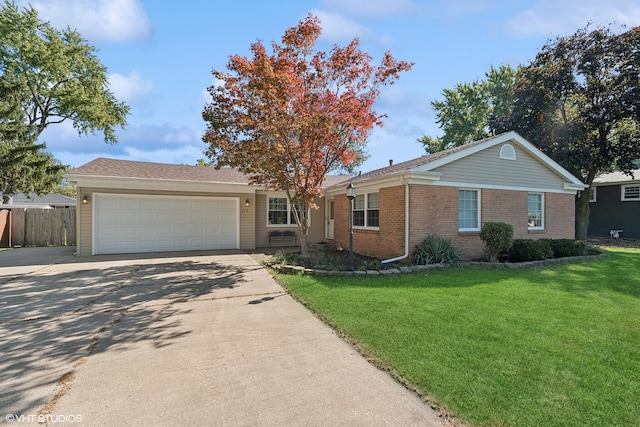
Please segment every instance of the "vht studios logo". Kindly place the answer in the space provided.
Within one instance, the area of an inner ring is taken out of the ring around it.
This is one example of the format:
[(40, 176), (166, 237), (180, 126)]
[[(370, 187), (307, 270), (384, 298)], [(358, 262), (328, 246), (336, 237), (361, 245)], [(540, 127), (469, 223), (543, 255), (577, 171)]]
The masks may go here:
[(83, 419), (82, 415), (67, 415), (35, 414), (29, 414), (27, 415), (23, 414), (19, 415), (15, 414), (7, 414), (5, 417), (5, 421), (9, 423), (37, 423), (41, 424), (50, 423), (81, 423)]

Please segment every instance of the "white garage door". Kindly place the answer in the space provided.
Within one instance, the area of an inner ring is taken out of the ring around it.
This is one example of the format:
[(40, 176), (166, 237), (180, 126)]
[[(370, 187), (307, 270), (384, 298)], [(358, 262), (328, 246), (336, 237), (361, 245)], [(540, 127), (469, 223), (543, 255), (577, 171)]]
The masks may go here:
[(95, 194), (94, 199), (93, 215), (94, 221), (93, 254), (156, 252), (221, 249), (239, 249), (239, 198), (195, 197), (130, 195)]

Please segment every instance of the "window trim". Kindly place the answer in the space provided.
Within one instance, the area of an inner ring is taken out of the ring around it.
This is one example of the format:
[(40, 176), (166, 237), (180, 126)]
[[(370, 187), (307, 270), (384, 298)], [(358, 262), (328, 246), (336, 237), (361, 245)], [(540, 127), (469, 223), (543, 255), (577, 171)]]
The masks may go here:
[[(297, 224), (293, 215), (292, 209), (292, 205), (289, 200), (288, 197), (284, 196), (271, 195), (267, 196), (266, 211), (266, 225), (268, 228), (281, 227), (297, 227)], [(271, 198), (276, 199), (285, 199), (287, 204), (287, 224), (269, 224), (269, 214), (270, 210), (269, 208), (270, 202), (269, 204)], [(307, 217), (307, 226), (311, 227), (311, 210), (312, 209), (308, 208)]]
[[(528, 230), (545, 230), (545, 198), (543, 192), (527, 192), (527, 218)], [(529, 214), (530, 210), (529, 203), (529, 195), (540, 195), (540, 217), (541, 226), (529, 226)]]
[[(621, 185), (621, 201), (640, 201), (640, 184), (627, 184), (625, 185)], [(627, 199), (625, 190), (630, 187), (638, 187), (639, 197), (637, 198), (628, 198)]]
[(515, 149), (511, 144), (507, 143), (503, 144), (500, 150), (499, 158), (501, 159), (508, 160), (516, 160), (516, 153)]
[[(364, 225), (357, 225), (353, 224), (353, 228), (356, 229), (379, 230), (379, 226), (372, 226), (368, 225), (369, 219), (369, 211), (378, 211), (378, 224), (380, 220), (380, 213), (379, 202), (380, 198), (379, 191), (375, 191), (366, 193), (355, 196), (364, 196), (364, 209), (358, 209), (358, 211), (362, 211), (364, 216)], [(369, 209), (369, 195), (378, 193), (378, 209)], [(355, 213), (355, 199), (353, 200), (354, 206), (353, 212)], [(355, 215), (352, 215), (352, 221), (356, 220), (355, 219)]]
[[(475, 188), (458, 188), (458, 232), (476, 232), (480, 231), (481, 227), (481, 189)], [(476, 227), (472, 228), (460, 228), (460, 191), (474, 191), (477, 195), (477, 203), (476, 210), (477, 214), (476, 223)]]

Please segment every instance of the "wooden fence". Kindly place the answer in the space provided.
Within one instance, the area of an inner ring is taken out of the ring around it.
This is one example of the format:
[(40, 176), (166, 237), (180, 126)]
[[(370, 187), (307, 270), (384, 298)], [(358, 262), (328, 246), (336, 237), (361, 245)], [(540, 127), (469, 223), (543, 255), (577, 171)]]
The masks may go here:
[(57, 246), (76, 245), (76, 208), (58, 209), (34, 209), (14, 208), (10, 210), (0, 210), (0, 247), (31, 246)]

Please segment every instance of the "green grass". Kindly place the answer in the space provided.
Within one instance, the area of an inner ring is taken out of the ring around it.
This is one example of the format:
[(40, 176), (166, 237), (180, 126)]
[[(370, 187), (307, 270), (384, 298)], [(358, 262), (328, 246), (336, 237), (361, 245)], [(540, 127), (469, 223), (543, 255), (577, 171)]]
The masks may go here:
[(518, 270), (502, 269), (460, 268), (389, 276), (309, 276), (279, 275), (279, 280), (298, 298), (381, 363), (449, 413), (473, 425), (496, 426), (640, 426), (640, 249), (611, 249), (608, 256), (592, 261)]

